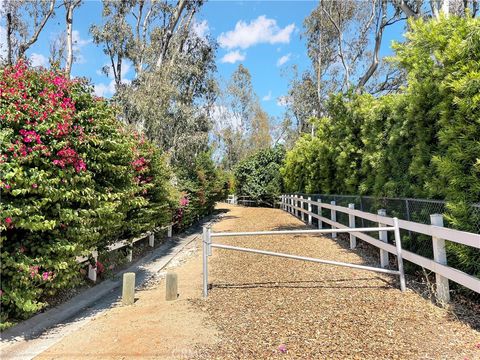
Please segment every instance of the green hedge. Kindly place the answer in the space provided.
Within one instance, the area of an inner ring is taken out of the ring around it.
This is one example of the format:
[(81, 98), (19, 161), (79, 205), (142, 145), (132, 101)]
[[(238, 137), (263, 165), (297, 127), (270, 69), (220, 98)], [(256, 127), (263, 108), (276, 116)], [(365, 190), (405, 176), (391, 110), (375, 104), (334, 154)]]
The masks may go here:
[[(0, 207), (1, 283), (0, 295), (2, 328), (8, 326), (10, 320), (27, 318), (47, 305), (44, 299), (67, 287), (74, 286), (84, 280), (75, 256), (88, 255), (95, 248), (102, 252), (111, 243), (123, 238), (131, 238), (152, 228), (170, 223), (177, 210), (189, 206), (178, 203), (181, 191), (173, 186), (172, 172), (159, 148), (139, 134), (121, 124), (116, 118), (115, 109), (105, 101), (92, 95), (92, 87), (80, 80), (68, 80), (60, 72), (30, 69), (23, 61), (14, 66), (0, 69), (0, 139), (1, 203)], [(203, 177), (201, 161), (206, 162), (206, 155), (199, 158), (197, 176), (200, 189), (180, 188), (197, 206), (189, 211), (197, 217), (212, 210), (214, 197), (210, 195), (212, 163)]]
[(261, 200), (273, 204), (281, 193), (283, 189), (282, 177), (280, 171), (285, 155), (285, 150), (283, 146), (277, 146), (273, 148), (261, 150), (243, 160), (236, 166), (234, 170), (236, 194), (240, 196), (249, 196), (256, 200)]
[[(314, 119), (317, 131), (314, 137), (305, 134), (287, 154), (283, 172), (286, 189), (291, 192), (346, 194), (360, 194), (380, 196), (446, 199), (448, 203), (447, 220), (451, 226), (469, 231), (478, 231), (480, 211), (473, 212), (470, 204), (480, 202), (480, 19), (452, 17), (446, 19), (427, 21), (419, 20), (411, 23), (406, 42), (395, 45), (396, 55), (393, 60), (407, 75), (407, 84), (401, 93), (377, 97), (367, 94), (348, 93), (332, 95), (327, 105), (328, 118)], [(471, 274), (480, 275), (480, 252), (475, 249), (455, 244), (449, 244), (449, 263)]]

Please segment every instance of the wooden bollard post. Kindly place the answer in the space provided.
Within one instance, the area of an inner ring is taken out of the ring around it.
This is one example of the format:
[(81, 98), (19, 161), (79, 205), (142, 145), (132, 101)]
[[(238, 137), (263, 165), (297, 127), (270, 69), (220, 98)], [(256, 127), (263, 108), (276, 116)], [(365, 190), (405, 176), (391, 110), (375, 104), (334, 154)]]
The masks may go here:
[(167, 301), (176, 300), (178, 295), (178, 289), (177, 274), (172, 272), (168, 272), (166, 276), (166, 299)]
[(125, 273), (123, 276), (122, 297), (122, 304), (125, 305), (131, 305), (134, 303), (135, 287), (135, 273)]
[(150, 247), (154, 247), (154, 235), (152, 232), (149, 236), (149, 245)]
[(96, 282), (97, 278), (97, 269), (96, 265), (98, 258), (98, 252), (99, 251), (96, 250), (92, 251), (92, 256), (94, 260), (94, 265), (89, 264), (88, 275), (88, 277), (91, 281)]

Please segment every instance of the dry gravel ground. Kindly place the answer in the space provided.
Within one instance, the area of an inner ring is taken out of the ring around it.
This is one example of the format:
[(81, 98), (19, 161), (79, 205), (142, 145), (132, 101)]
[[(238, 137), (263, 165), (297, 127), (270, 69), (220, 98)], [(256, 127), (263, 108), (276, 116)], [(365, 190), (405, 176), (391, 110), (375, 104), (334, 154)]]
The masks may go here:
[[(179, 359), (186, 358), (209, 359), (446, 359), (480, 359), (480, 334), (454, 317), (450, 311), (439, 308), (410, 290), (405, 293), (400, 292), (396, 278), (366, 271), (216, 249), (210, 259), (210, 281), (214, 284), (207, 301), (201, 299), (201, 245), (199, 240), (174, 267), (179, 279), (179, 299), (171, 302), (164, 301), (164, 281), (160, 279), (138, 294), (138, 300), (133, 306), (113, 308), (40, 355), (38, 359), (82, 359), (86, 358), (107, 359)], [(334, 241), (324, 236), (289, 236), (247, 237), (215, 239), (223, 243), (360, 264), (376, 265), (376, 259), (347, 249), (347, 241), (341, 240)], [(227, 213), (221, 222), (214, 225), (213, 231), (246, 231), (305, 227), (303, 223), (279, 209), (245, 208), (221, 204)]]
[[(208, 359), (256, 359), (275, 358), (308, 359), (480, 359), (480, 333), (454, 318), (447, 310), (439, 308), (412, 291), (401, 293), (397, 277), (348, 268), (325, 265), (281, 258), (217, 249), (213, 249), (210, 265), (210, 280), (213, 284), (208, 300), (196, 302), (220, 332), (220, 341), (210, 346), (201, 346), (197, 357)], [(347, 241), (307, 235), (215, 238), (214, 241), (242, 247), (249, 247), (359, 264), (377, 265), (376, 260), (347, 249)], [(245, 231), (283, 229), (304, 227), (303, 223), (279, 209), (247, 208), (226, 206), (230, 210), (224, 220), (214, 226), (213, 231)]]

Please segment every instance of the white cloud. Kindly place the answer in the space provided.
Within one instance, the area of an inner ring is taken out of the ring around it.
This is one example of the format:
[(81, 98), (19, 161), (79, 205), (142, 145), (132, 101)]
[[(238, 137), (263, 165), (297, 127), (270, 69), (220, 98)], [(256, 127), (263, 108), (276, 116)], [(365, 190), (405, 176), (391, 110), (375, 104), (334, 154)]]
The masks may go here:
[(290, 102), (291, 99), (287, 96), (281, 96), (277, 98), (277, 100), (276, 104), (279, 106), (283, 107), (287, 106)]
[(81, 48), (90, 43), (92, 41), (89, 39), (82, 39), (78, 30), (73, 30), (72, 33), (72, 42), (74, 47)]
[[(110, 97), (115, 93), (116, 87), (115, 79), (113, 79), (113, 73), (109, 67), (109, 78), (112, 79), (108, 84), (103, 83), (99, 83), (94, 85), (94, 91), (95, 95), (102, 97)], [(122, 78), (121, 82), (124, 84), (130, 84), (131, 80), (125, 78), (125, 77), (129, 70), (131, 66), (126, 62), (122, 64)], [(99, 73), (99, 70), (96, 71)], [(104, 75), (103, 73), (100, 74)]]
[(270, 101), (272, 98), (272, 93), (270, 90), (267, 95), (266, 95), (261, 99), (264, 101)]
[(229, 52), (222, 57), (221, 62), (224, 63), (229, 63), (233, 64), (238, 61), (242, 61), (245, 60), (246, 56), (246, 55), (241, 53), (237, 50), (235, 51), (233, 51)]
[(200, 38), (204, 40), (206, 40), (206, 37), (209, 32), (209, 26), (207, 20), (204, 20), (200, 22), (197, 22), (194, 18), (194, 21), (192, 27), (193, 32)]
[(284, 28), (281, 28), (277, 25), (276, 20), (267, 18), (264, 14), (247, 24), (246, 22), (241, 20), (236, 23), (234, 30), (223, 33), (218, 37), (218, 41), (221, 47), (229, 49), (238, 48), (245, 49), (256, 44), (263, 43), (275, 44), (280, 43), (290, 43), (290, 36), (295, 28), (295, 24), (288, 25)]
[(277, 60), (277, 67), (279, 67), (283, 65), (290, 60), (291, 56), (291, 53), (288, 53), (288, 54), (281, 57)]
[(47, 67), (49, 63), (48, 62), (48, 58), (41, 54), (36, 53), (32, 53), (30, 57), (32, 67)]
[(115, 81), (111, 80), (109, 84), (102, 83), (96, 84), (95, 83), (94, 89), (95, 96), (104, 97), (112, 96), (115, 91)]
[(86, 63), (86, 59), (85, 58), (81, 53), (81, 49), (93, 41), (90, 39), (82, 39), (78, 30), (73, 30), (72, 33), (72, 47), (74, 52), (75, 60), (76, 63), (81, 64)]

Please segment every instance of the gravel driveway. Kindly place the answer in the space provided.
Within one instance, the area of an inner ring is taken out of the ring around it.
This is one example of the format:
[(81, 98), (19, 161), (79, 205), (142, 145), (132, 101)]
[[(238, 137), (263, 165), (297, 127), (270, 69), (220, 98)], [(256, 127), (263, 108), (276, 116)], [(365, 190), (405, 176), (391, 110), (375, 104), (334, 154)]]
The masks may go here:
[[(480, 333), (455, 318), (452, 313), (434, 305), (411, 290), (403, 293), (399, 290), (398, 277), (359, 270), (261, 255), (214, 249), (210, 264), (210, 281), (214, 286), (205, 305), (201, 300), (196, 302), (220, 331), (220, 342), (200, 349), (199, 358), (236, 359), (292, 358), (297, 359), (480, 359)], [(378, 259), (369, 256), (359, 250), (351, 251), (346, 240), (333, 240), (326, 237), (305, 235), (224, 238), (214, 238), (215, 242), (359, 264), (378, 266)], [(224, 220), (214, 226), (213, 231), (245, 231), (302, 228), (305, 224), (279, 209), (230, 207)]]

